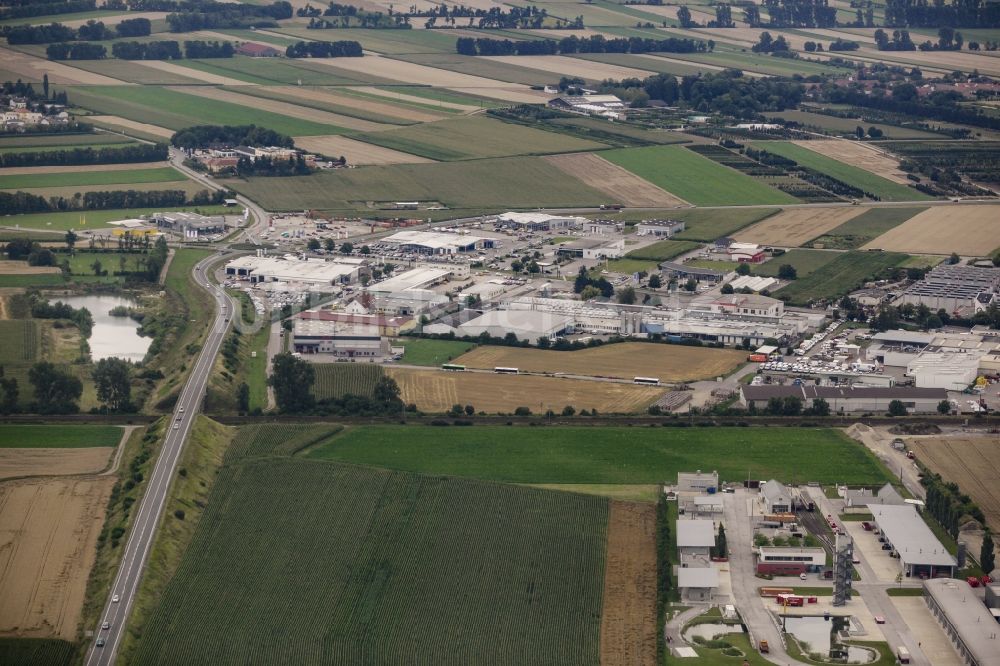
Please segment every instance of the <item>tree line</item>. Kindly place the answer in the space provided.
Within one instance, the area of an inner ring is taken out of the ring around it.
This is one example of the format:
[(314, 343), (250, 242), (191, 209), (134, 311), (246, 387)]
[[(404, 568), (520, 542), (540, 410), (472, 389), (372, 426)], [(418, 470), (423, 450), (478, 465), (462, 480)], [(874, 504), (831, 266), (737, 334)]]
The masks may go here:
[(398, 385), (392, 377), (384, 376), (377, 380), (371, 397), (347, 394), (341, 397), (317, 401), (313, 394), (315, 372), (312, 364), (286, 352), (276, 355), (273, 360), (272, 373), (267, 382), (274, 389), (276, 405), (282, 413), (304, 413), (345, 416), (354, 415), (372, 416), (400, 414), (404, 409)]
[(103, 147), (88, 147), (72, 148), (50, 151), (0, 153), (0, 167), (62, 166), (96, 164), (131, 163), (162, 161), (168, 159), (168, 147), (164, 144), (138, 144), (118, 147), (111, 146)]
[(209, 0), (188, 0), (176, 3), (182, 11), (168, 14), (167, 21), (169, 31), (176, 33), (209, 29), (230, 28), (273, 27), (277, 26), (276, 20), (291, 18), (293, 14), (292, 5), (285, 0), (280, 0), (267, 5), (254, 5), (216, 2)]
[(608, 39), (600, 35), (580, 38), (574, 35), (560, 40), (546, 39), (542, 40), (518, 41), (503, 39), (462, 37), (456, 40), (456, 52), (463, 55), (543, 55), (589, 53), (640, 53), (657, 52), (688, 53), (709, 51), (714, 47), (714, 43), (684, 38), (655, 39), (634, 37)]
[(48, 2), (33, 0), (22, 2), (6, 2), (4, 7), (0, 11), (0, 20), (4, 20), (71, 13), (94, 11), (96, 7), (96, 0), (73, 0)]
[[(43, 360), (35, 364), (29, 369), (28, 378), (33, 390), (34, 400), (26, 406), (26, 412), (46, 415), (78, 413), (83, 389), (82, 381), (66, 368)], [(102, 404), (101, 412), (134, 412), (138, 409), (131, 401), (132, 365), (127, 361), (115, 358), (100, 359), (91, 370), (97, 397)], [(0, 414), (10, 414), (22, 411), (19, 404), (20, 390), (17, 379), (6, 377), (3, 366), (0, 366)]]
[(358, 41), (321, 41), (305, 42), (301, 41), (288, 46), (286, 50), (286, 56), (290, 58), (318, 58), (341, 57), (363, 57), (363, 49)]
[(232, 126), (204, 125), (186, 128), (175, 133), (170, 140), (172, 146), (185, 149), (206, 148), (214, 145), (233, 146), (241, 145), (262, 147), (267, 146), (275, 146), (289, 148), (294, 148), (294, 142), (291, 137), (266, 128), (250, 125)]
[(835, 104), (846, 104), (946, 122), (950, 123), (972, 125), (996, 130), (1000, 128), (1000, 117), (988, 116), (974, 106), (965, 106), (941, 96), (931, 99), (922, 99), (915, 95), (900, 99), (895, 95), (889, 96), (875, 92), (869, 95), (858, 89), (839, 86), (823, 87), (823, 101)]
[[(113, 44), (111, 53), (113, 57), (126, 60), (163, 60), (217, 58), (232, 58), (236, 52), (232, 42), (221, 41), (188, 40), (183, 42), (183, 55), (179, 42), (171, 40), (159, 40), (144, 42), (133, 41), (127, 42), (117, 42)], [(49, 44), (46, 51), (47, 57), (52, 60), (93, 60), (107, 58), (107, 50), (103, 45), (81, 42), (61, 43)]]
[(983, 0), (954, 0), (947, 2), (940, 0), (930, 3), (923, 0), (887, 0), (885, 8), (885, 25), (891, 27), (923, 27), (938, 28), (943, 26), (967, 28), (993, 28), (1000, 27), (1000, 3)]
[(113, 28), (108, 28), (103, 22), (91, 20), (75, 30), (59, 23), (53, 23), (46, 25), (32, 25), (10, 26), (3, 28), (9, 44), (40, 44), (56, 42), (83, 41), (97, 41), (128, 37), (148, 36), (151, 32), (151, 21), (145, 18), (124, 19)]
[(194, 205), (217, 205), (222, 204), (228, 193), (223, 190), (201, 190), (189, 198), (185, 190), (153, 190), (147, 191), (123, 190), (113, 191), (91, 191), (69, 197), (56, 196), (46, 197), (21, 191), (13, 192), (0, 192), (0, 214), (7, 215), (29, 213), (88, 210), (109, 210), (135, 208), (167, 208)]

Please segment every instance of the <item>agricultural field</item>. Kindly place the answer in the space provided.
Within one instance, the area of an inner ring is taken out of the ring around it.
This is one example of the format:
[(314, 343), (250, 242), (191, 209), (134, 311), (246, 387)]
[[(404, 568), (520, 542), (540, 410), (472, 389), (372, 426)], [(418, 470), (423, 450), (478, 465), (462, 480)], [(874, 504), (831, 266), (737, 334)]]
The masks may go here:
[[(192, 541), (136, 644), (136, 663), (212, 662), (218, 664), (293, 660), (297, 663), (393, 663), (415, 659), (437, 664), (550, 664), (556, 662), (598, 665), (608, 506), (603, 498), (468, 480), (431, 477), (312, 460), (284, 459), (234, 461), (223, 466)], [(324, 571), (324, 576), (303, 576), (305, 571)], [(456, 642), (456, 634), (474, 637)]]
[(855, 132), (858, 125), (862, 125), (866, 128), (875, 127), (883, 132), (886, 139), (940, 139), (943, 135), (919, 129), (859, 121), (855, 118), (839, 118), (834, 116), (802, 110), (785, 110), (777, 112), (767, 112), (763, 114), (771, 120), (778, 119), (797, 122), (804, 126), (817, 127), (835, 134), (856, 136)]
[[(77, 230), (95, 227), (99, 229), (104, 228), (107, 222), (133, 218), (157, 212), (161, 209), (123, 209), (80, 211), (64, 211), (60, 212), (23, 214), (6, 217), (2, 220), (4, 226), (12, 227), (17, 226), (21, 229), (42, 230), (49, 232), (64, 232), (70, 230)], [(227, 209), (221, 206), (186, 206), (173, 209), (201, 212), (206, 215), (232, 213), (232, 209)], [(51, 241), (59, 242), (63, 241), (64, 233), (51, 235)]]
[(60, 133), (51, 135), (38, 135), (8, 136), (0, 137), (0, 151), (9, 152), (13, 149), (24, 150), (55, 146), (109, 146), (115, 144), (133, 143), (132, 138), (115, 135), (92, 133)]
[(657, 484), (689, 469), (718, 469), (720, 481), (750, 478), (784, 478), (797, 485), (809, 481), (871, 486), (892, 480), (890, 475), (870, 452), (835, 428), (658, 428), (580, 427), (541, 428), (490, 426), (451, 428), (382, 425), (349, 427), (343, 433), (309, 452), (309, 457), (416, 472), (479, 478), (514, 483), (547, 484)]
[(708, 66), (694, 62), (686, 62), (652, 54), (630, 54), (596, 53), (594, 54), (575, 54), (571, 57), (586, 61), (595, 61), (624, 67), (648, 70), (658, 73), (671, 74), (678, 76), (694, 75), (718, 70), (713, 66)]
[(753, 146), (795, 161), (802, 166), (818, 171), (873, 195), (884, 201), (916, 201), (930, 200), (934, 198), (913, 188), (892, 181), (865, 170), (826, 156), (790, 142), (776, 141), (754, 142)]
[(313, 387), (313, 393), (318, 400), (341, 398), (347, 394), (371, 397), (377, 382), (383, 375), (382, 366), (370, 363), (328, 363), (324, 364), (312, 364), (315, 374), (315, 383)]
[(683, 201), (649, 182), (595, 154), (585, 153), (547, 156), (546, 160), (571, 176), (577, 178), (589, 186), (606, 193), (610, 201), (617, 202), (632, 207), (665, 207), (685, 205)]
[(851, 219), (864, 213), (867, 209), (856, 207), (834, 207), (832, 208), (797, 208), (787, 209), (739, 232), (735, 236), (737, 241), (784, 247), (795, 247), (806, 244)]
[(401, 164), (426, 163), (432, 161), (426, 158), (390, 149), (338, 135), (327, 136), (294, 137), (296, 147), (308, 151), (328, 156), (345, 157), (348, 163), (357, 166)]
[(30, 666), (50, 666), (62, 664), (70, 664), (76, 652), (76, 647), (72, 642), (55, 639), (40, 639), (0, 638), (0, 663)]
[(963, 493), (967, 494), (983, 511), (989, 527), (995, 531), (1000, 528), (1000, 450), (995, 439), (990, 437), (962, 437), (951, 436), (942, 438), (926, 437), (907, 439), (907, 446), (916, 452), (917, 458), (933, 472), (939, 473), (947, 481), (957, 483)]
[(475, 410), (490, 413), (512, 413), (519, 407), (526, 407), (536, 414), (550, 410), (560, 413), (566, 405), (572, 405), (579, 411), (585, 409), (602, 413), (633, 413), (643, 411), (662, 394), (663, 390), (656, 387), (530, 375), (518, 375), (395, 368), (387, 368), (386, 372), (399, 384), (403, 402), (416, 404), (419, 410), (431, 413), (447, 412), (456, 404), (473, 406)]
[(394, 56), (403, 61), (453, 72), (505, 82), (530, 86), (550, 83), (553, 76), (543, 70), (528, 67), (516, 62), (496, 62), (490, 57), (470, 57), (452, 53), (416, 53)]
[(667, 261), (697, 249), (703, 244), (692, 241), (670, 240), (661, 240), (639, 249), (628, 252), (625, 256), (630, 259), (640, 259), (658, 262)]
[(610, 161), (623, 167), (683, 200), (698, 206), (796, 203), (797, 199), (764, 184), (733, 169), (725, 167), (681, 147), (675, 146), (657, 146), (649, 147), (604, 151), (601, 156)]
[(839, 256), (837, 252), (796, 248), (790, 250), (783, 255), (777, 256), (766, 262), (753, 267), (751, 272), (755, 275), (777, 277), (780, 266), (787, 264), (794, 267), (799, 278), (807, 276), (834, 260)]
[(477, 345), (473, 343), (462, 341), (407, 338), (396, 339), (394, 345), (404, 346), (405, 351), (399, 363), (406, 365), (438, 366), (458, 358)]
[[(985, 256), (1000, 247), (1000, 226), (996, 222), (1000, 213), (1000, 205), (954, 205), (931, 207), (887, 231), (864, 245), (863, 249), (877, 249), (906, 252), (916, 254), (948, 254), (955, 252), (964, 256)], [(947, 230), (946, 238), (941, 237), (943, 228)]]
[(516, 367), (525, 372), (542, 373), (562, 373), (570, 375), (631, 379), (636, 376), (657, 377), (664, 383), (691, 381), (728, 375), (745, 361), (746, 355), (738, 351), (709, 348), (635, 342), (626, 342), (573, 351), (562, 351), (494, 346), (481, 346), (457, 358), (455, 362), (473, 368)]
[[(38, 337), (39, 333), (37, 323), (32, 320), (0, 320), (0, 339), (3, 343), (0, 347), (0, 363), (29, 363), (35, 360), (38, 352)], [(3, 433), (4, 429), (0, 427), (0, 448), (5, 440)]]
[(0, 449), (11, 448), (72, 448), (113, 447), (117, 446), (122, 435), (122, 429), (116, 426), (74, 425), (18, 425), (6, 424), (0, 426)]
[(433, 122), (454, 115), (452, 111), (442, 112), (416, 108), (408, 104), (399, 104), (387, 99), (374, 99), (369, 96), (346, 93), (341, 90), (327, 88), (292, 86), (242, 86), (233, 90), (246, 94), (293, 102), (347, 116), (351, 116), (376, 123), (401, 125), (422, 122)]
[(398, 151), (419, 155), (433, 160), (455, 160), (516, 155), (537, 155), (553, 153), (579, 152), (603, 148), (603, 144), (554, 133), (481, 117), (450, 119), (408, 127), (355, 135), (354, 138)]
[(710, 242), (721, 237), (730, 236), (739, 230), (779, 212), (778, 208), (698, 208), (698, 209), (626, 212), (612, 216), (612, 219), (628, 222), (637, 222), (644, 219), (671, 219), (685, 222), (685, 230), (676, 235), (674, 239)]
[(0, 171), (0, 188), (7, 190), (23, 190), (31, 188), (74, 187), (112, 185), (163, 184), (163, 189), (181, 189), (176, 183), (188, 183), (187, 177), (171, 167), (166, 167), (146, 169), (134, 168), (130, 170), (118, 169), (103, 170), (99, 165), (90, 167), (88, 171), (72, 171), (68, 172), (54, 171), (40, 173), (7, 175)]
[(0, 480), (27, 477), (96, 474), (106, 468), (114, 452), (113, 448), (96, 446), (89, 448), (0, 448)]
[(898, 159), (890, 156), (883, 151), (873, 145), (856, 141), (836, 140), (812, 140), (808, 141), (795, 141), (794, 144), (838, 161), (859, 167), (887, 180), (899, 184), (906, 185), (910, 182), (906, 177), (906, 173), (901, 170)]
[(897, 266), (907, 258), (905, 254), (876, 251), (852, 251), (839, 254), (836, 259), (828, 263), (806, 277), (795, 280), (775, 293), (774, 297), (786, 299), (793, 305), (803, 305), (810, 301), (825, 299), (830, 302), (859, 287), (867, 280), (872, 278), (886, 269)]
[(925, 210), (925, 208), (889, 207), (871, 208), (857, 216), (830, 230), (825, 234), (813, 240), (815, 244), (822, 244), (824, 248), (842, 249), (855, 249), (892, 229)]

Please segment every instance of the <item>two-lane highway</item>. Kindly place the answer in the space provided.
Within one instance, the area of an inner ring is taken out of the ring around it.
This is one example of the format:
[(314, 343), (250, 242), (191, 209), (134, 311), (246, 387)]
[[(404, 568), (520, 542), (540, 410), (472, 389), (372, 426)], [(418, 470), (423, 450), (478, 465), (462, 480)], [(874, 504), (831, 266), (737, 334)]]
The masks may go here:
[[(114, 662), (142, 576), (149, 551), (154, 540), (178, 461), (197, 414), (200, 410), (208, 379), (219, 349), (229, 327), (229, 318), (238, 313), (237, 306), (222, 289), (208, 280), (207, 273), (210, 264), (218, 261), (219, 255), (215, 254), (196, 264), (193, 273), (198, 284), (206, 289), (216, 304), (216, 314), (197, 360), (181, 393), (167, 428), (165, 437), (146, 489), (135, 516), (116, 577), (108, 594), (107, 601), (86, 659), (87, 666), (110, 665)], [(101, 628), (106, 621), (109, 625), (108, 629)], [(104, 644), (98, 648), (97, 643), (102, 640)]]

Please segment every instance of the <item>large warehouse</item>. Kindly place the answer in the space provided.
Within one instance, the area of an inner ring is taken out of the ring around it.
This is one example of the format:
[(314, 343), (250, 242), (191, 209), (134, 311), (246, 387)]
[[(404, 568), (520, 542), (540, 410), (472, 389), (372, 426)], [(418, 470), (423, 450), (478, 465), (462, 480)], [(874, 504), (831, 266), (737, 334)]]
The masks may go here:
[(380, 362), (389, 354), (390, 346), (388, 338), (380, 336), (379, 326), (299, 318), (294, 320), (292, 336), (294, 350), (299, 353), (312, 354), (327, 354), (337, 358), (360, 362)]
[(1000, 268), (992, 268), (958, 265), (942, 264), (927, 273), (923, 280), (917, 282), (905, 291), (897, 303), (907, 303), (915, 305), (926, 305), (933, 310), (944, 309), (950, 313), (959, 313), (967, 316), (987, 308), (1000, 290)]
[(493, 240), (476, 236), (461, 234), (409, 230), (401, 231), (384, 238), (380, 242), (396, 245), (402, 251), (433, 255), (444, 255), (475, 251), (484, 248), (489, 248), (493, 246)]
[(502, 338), (512, 332), (518, 339), (534, 344), (542, 337), (552, 339), (560, 335), (572, 326), (572, 318), (552, 313), (521, 310), (492, 310), (457, 327), (460, 336), (478, 336), (484, 333), (492, 337)]
[(396, 274), (389, 278), (370, 285), (367, 289), (374, 294), (400, 292), (410, 290), (424, 289), (439, 283), (446, 279), (452, 272), (449, 268), (419, 267)]
[(575, 216), (557, 216), (544, 213), (528, 212), (506, 212), (495, 217), (495, 223), (514, 229), (522, 229), (532, 231), (548, 231), (564, 229), (580, 229), (590, 221), (586, 218)]
[(938, 576), (953, 576), (957, 566), (956, 560), (940, 542), (917, 512), (912, 505), (884, 505), (871, 507), (873, 518), (881, 534), (898, 558), (904, 576), (934, 578)]
[(947, 391), (939, 388), (922, 388), (895, 386), (889, 387), (854, 387), (850, 388), (826, 386), (804, 385), (773, 385), (740, 386), (740, 404), (747, 408), (765, 409), (771, 398), (797, 397), (801, 399), (804, 407), (811, 406), (813, 399), (820, 398), (826, 400), (832, 412), (884, 412), (888, 410), (889, 403), (895, 400), (901, 401), (909, 413), (935, 413), (939, 403), (947, 398)]
[(964, 662), (973, 666), (1000, 666), (1000, 628), (987, 607), (979, 601), (975, 592), (966, 581), (949, 579), (936, 579), (924, 581), (924, 599), (931, 612), (941, 625)]
[(365, 260), (345, 257), (329, 261), (322, 259), (299, 259), (292, 255), (281, 257), (255, 256), (246, 256), (235, 259), (227, 263), (225, 269), (226, 275), (247, 278), (251, 283), (268, 282), (283, 282), (313, 286), (326, 285), (346, 284), (357, 281), (360, 275), (368, 271)]

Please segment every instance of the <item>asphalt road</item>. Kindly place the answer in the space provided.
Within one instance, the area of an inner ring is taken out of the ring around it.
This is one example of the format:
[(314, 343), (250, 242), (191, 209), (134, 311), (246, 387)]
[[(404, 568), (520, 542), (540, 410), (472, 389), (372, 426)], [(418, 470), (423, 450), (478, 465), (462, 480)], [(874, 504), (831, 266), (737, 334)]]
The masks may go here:
[[(216, 304), (216, 316), (201, 351), (176, 404), (165, 439), (134, 519), (117, 574), (108, 593), (106, 604), (86, 658), (86, 666), (110, 665), (114, 663), (157, 529), (178, 461), (197, 414), (201, 409), (208, 379), (218, 351), (230, 325), (229, 319), (237, 305), (215, 284), (207, 288)], [(198, 283), (203, 286), (208, 283), (206, 270), (209, 264), (218, 260), (218, 255), (213, 255), (196, 264), (193, 272)], [(103, 638), (107, 643), (102, 647), (96, 647), (97, 638)], [(106, 621), (110, 624), (110, 629), (102, 630), (101, 624)]]

